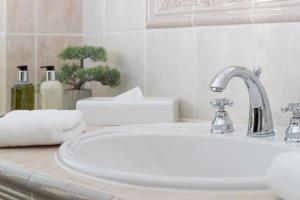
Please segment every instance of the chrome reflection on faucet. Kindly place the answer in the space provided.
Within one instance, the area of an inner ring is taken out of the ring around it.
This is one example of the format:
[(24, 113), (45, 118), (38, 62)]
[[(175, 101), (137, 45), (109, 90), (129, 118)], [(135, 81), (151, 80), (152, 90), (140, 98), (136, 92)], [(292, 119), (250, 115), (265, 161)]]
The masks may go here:
[(259, 76), (261, 72), (260, 68), (256, 68), (253, 72), (243, 67), (236, 66), (230, 67), (224, 69), (216, 75), (211, 83), (210, 87), (212, 91), (217, 92), (222, 92), (226, 87), (229, 82), (232, 78), (237, 77), (241, 78), (245, 83), (248, 89), (250, 102), (250, 108), (248, 130), (248, 136), (258, 137), (262, 137), (271, 136), (275, 135), (275, 132), (273, 128), (273, 123), (271, 111), (268, 98), (264, 88), (260, 80), (259, 81)]
[(234, 129), (232, 121), (230, 119), (228, 114), (225, 110), (225, 106), (233, 106), (233, 102), (230, 100), (226, 98), (222, 98), (224, 99), (216, 99), (212, 101), (210, 101), (210, 105), (211, 105), (215, 108), (217, 108), (217, 111), (216, 111), (214, 120), (212, 121), (211, 128), (211, 133), (221, 134), (225, 133), (229, 133), (234, 132)]
[(290, 123), (287, 129), (286, 130), (286, 134), (285, 141), (289, 143), (294, 143), (299, 144), (300, 142), (300, 107), (300, 103), (292, 103), (287, 106), (282, 107), (281, 110), (284, 113), (290, 111), (292, 112), (293, 116), (290, 120)]

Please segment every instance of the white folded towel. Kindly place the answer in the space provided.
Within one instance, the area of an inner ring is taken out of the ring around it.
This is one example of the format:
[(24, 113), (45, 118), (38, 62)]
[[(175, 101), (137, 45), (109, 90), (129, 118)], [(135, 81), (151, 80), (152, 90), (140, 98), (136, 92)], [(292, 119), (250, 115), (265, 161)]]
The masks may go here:
[(9, 113), (2, 118), (0, 118), (0, 147), (24, 146), (47, 145), (61, 144), (66, 140), (73, 137), (78, 135), (86, 130), (86, 126), (83, 120), (83, 117), (80, 111), (70, 111), (48, 110), (36, 110), (34, 111), (13, 111)]
[(286, 152), (288, 153), (283, 153), (278, 156), (273, 162), (268, 171), (266, 175), (269, 187), (283, 200), (300, 200), (300, 152)]

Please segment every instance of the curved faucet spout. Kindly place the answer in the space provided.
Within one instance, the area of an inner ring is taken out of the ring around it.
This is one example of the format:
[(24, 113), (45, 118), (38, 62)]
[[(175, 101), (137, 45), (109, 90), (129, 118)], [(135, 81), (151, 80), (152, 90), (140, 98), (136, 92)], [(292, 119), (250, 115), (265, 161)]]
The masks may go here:
[(249, 94), (250, 105), (250, 109), (248, 131), (248, 135), (256, 137), (273, 136), (275, 133), (273, 127), (273, 123), (271, 111), (269, 102), (268, 97), (262, 84), (258, 77), (260, 73), (260, 69), (256, 69), (255, 73), (246, 68), (237, 66), (238, 67), (229, 67), (224, 69), (216, 75), (211, 83), (210, 87), (213, 92), (222, 92), (227, 86), (227, 85), (232, 78), (237, 77), (241, 78), (247, 86)]

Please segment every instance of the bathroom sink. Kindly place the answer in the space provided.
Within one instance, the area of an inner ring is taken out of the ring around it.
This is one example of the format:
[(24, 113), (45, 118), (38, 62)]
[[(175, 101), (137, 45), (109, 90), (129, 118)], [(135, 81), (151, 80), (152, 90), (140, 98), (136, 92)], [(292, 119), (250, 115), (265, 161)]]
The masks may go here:
[(298, 151), (297, 147), (285, 144), (283, 141), (283, 129), (279, 129), (277, 136), (266, 139), (251, 138), (246, 136), (247, 126), (235, 126), (236, 132), (230, 135), (214, 135), (209, 132), (210, 127), (208, 123), (173, 123), (171, 124), (133, 125), (101, 129), (66, 142), (61, 146), (57, 154), (57, 163), (64, 168), (99, 179), (105, 179), (117, 182), (142, 186), (187, 189), (212, 190), (248, 190), (267, 189), (266, 182), (264, 176), (271, 163), (278, 154), (289, 151)]

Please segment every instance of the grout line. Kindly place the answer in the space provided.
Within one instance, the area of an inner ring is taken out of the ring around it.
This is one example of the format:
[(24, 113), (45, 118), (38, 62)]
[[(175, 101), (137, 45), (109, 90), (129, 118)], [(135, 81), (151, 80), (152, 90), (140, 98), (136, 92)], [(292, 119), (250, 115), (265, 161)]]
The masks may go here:
[(256, 23), (254, 21), (254, 0), (251, 0), (251, 14), (250, 12), (251, 17), (250, 15), (251, 24), (252, 24)]
[(103, 6), (102, 10), (103, 16), (102, 17), (103, 31), (104, 35), (106, 32), (106, 0), (103, 0)]
[(107, 34), (117, 34), (115, 35), (120, 34), (129, 34), (134, 33), (132, 34), (137, 33), (141, 33), (145, 31), (146, 30), (134, 30), (132, 31), (118, 31), (112, 32), (114, 31), (108, 32), (104, 32)]
[(34, 0), (34, 33), (38, 33), (37, 32), (38, 27), (37, 29), (38, 26), (38, 5), (37, 0)]
[(106, 34), (120, 34), (133, 33), (152, 32), (160, 31), (161, 32), (174, 31), (186, 29), (191, 29), (196, 28), (198, 27), (177, 27), (179, 28), (174, 28), (156, 29), (137, 30), (119, 31), (115, 31), (96, 33), (37, 33), (39, 32), (33, 33), (25, 33), (11, 32), (3, 33), (3, 34), (15, 36), (20, 36), (18, 35), (27, 36), (35, 36), (33, 35), (42, 36), (82, 36), (100, 36)]
[[(106, 0), (102, 0), (103, 2), (103, 6), (102, 10), (103, 16), (102, 16), (103, 32), (103, 37), (102, 46), (107, 49), (107, 41), (106, 26)], [(108, 96), (108, 92), (109, 93), (107, 88), (106, 87), (102, 89), (104, 90), (103, 93), (106, 96)], [(106, 53), (109, 54), (109, 52)], [(109, 62), (108, 60), (107, 63)], [(108, 54), (107, 56), (109, 56)]]
[(106, 34), (115, 34), (132, 33), (141, 33), (145, 31), (143, 30), (139, 30), (141, 31), (126, 31), (112, 32), (94, 33), (22, 33), (12, 32), (4, 33), (0, 33), (0, 35), (18, 36), (50, 36), (48, 37), (55, 36), (62, 36), (77, 37), (81, 37), (98, 36), (102, 36)]
[(193, 63), (192, 69), (194, 70), (193, 73), (193, 84), (192, 89), (193, 87), (193, 92), (192, 99), (193, 97), (192, 105), (193, 103), (192, 116), (194, 118), (196, 118), (197, 114), (197, 93), (196, 89), (197, 89), (196, 83), (197, 75), (196, 56), (196, 29), (197, 31), (195, 24), (195, 17), (196, 5), (196, 1), (194, 1), (193, 4), (192, 14), (192, 18), (193, 36), (193, 44), (192, 48), (193, 48), (192, 52), (193, 60), (192, 65)]
[(148, 96), (147, 85), (146, 77), (147, 73), (146, 74), (148, 67), (147, 62), (148, 58), (147, 47), (148, 47), (147, 36), (147, 32), (145, 31), (143, 31), (143, 44), (144, 42), (143, 49), (143, 66), (144, 64), (143, 69), (143, 91), (144, 95)]
[(106, 24), (106, 0), (103, 0), (103, 6), (102, 11), (103, 15), (102, 19), (103, 27), (103, 45), (106, 49), (107, 39)]
[(192, 66), (193, 72), (193, 85), (192, 87), (194, 92), (193, 93), (193, 106), (192, 117), (195, 118), (196, 118), (197, 114), (197, 95), (198, 93), (196, 89), (197, 89), (196, 83), (197, 77), (197, 73), (196, 52), (196, 45), (197, 47), (196, 40), (196, 29), (193, 29), (193, 45), (192, 50), (193, 62), (193, 68)]
[(196, 4), (195, 6), (196, 1), (193, 1), (192, 14), (192, 19), (191, 24), (192, 22), (192, 27), (195, 27), (194, 18), (195, 20), (195, 12)]
[(2, 21), (3, 19), (3, 23), (4, 29), (3, 27), (3, 31), (6, 35), (7, 29), (7, 8), (6, 10), (7, 6), (7, 0), (3, 0), (3, 8), (2, 9), (3, 13), (3, 17)]
[(253, 66), (256, 65), (255, 61), (255, 57), (254, 53), (255, 53), (254, 49), (255, 39), (254, 35), (255, 33), (255, 28), (254, 13), (254, 0), (251, 0), (251, 39), (250, 37), (251, 41), (251, 45), (252, 43), (251, 50), (252, 57), (251, 59), (251, 63), (252, 67), (256, 67), (257, 66)]
[[(7, 33), (6, 35), (7, 29), (7, 0), (3, 0), (3, 22), (4, 30), (3, 28), (4, 33), (4, 37), (5, 37), (3, 42), (4, 48), (4, 56), (3, 60), (4, 68), (4, 74), (7, 74), (7, 40)], [(7, 81), (7, 76), (5, 76), (4, 83), (5, 92), (4, 93), (4, 111), (5, 113), (8, 112), (9, 108), (8, 107), (8, 93), (7, 86), (8, 88)]]
[[(38, 87), (38, 35), (35, 34), (34, 37), (34, 54), (33, 52), (34, 60), (34, 78), (35, 92), (36, 92), (38, 88), (35, 87)], [(37, 0), (35, 0), (34, 3), (34, 32), (37, 32), (38, 26), (38, 9)], [(37, 110), (39, 103), (39, 99), (38, 95), (35, 95), (35, 107)]]
[[(37, 62), (38, 64), (37, 57), (38, 52), (37, 48), (38, 46), (37, 42), (38, 44), (38, 39), (36, 33), (34, 36), (34, 59), (35, 75), (36, 79), (35, 80), (35, 85), (37, 82)], [(35, 0), (34, 3), (34, 32), (37, 32), (38, 21), (37, 20), (37, 0)]]
[[(84, 24), (85, 20), (85, 16), (84, 18), (85, 14), (86, 7), (83, 5), (86, 5), (82, 2), (84, 1), (80, 1), (81, 7), (80, 5), (81, 9), (80, 14), (81, 22), (80, 20), (81, 26), (81, 33), (84, 33), (86, 28), (84, 25), (85, 23)], [(82, 43), (84, 42), (82, 41), (81, 41)]]
[(18, 35), (27, 36), (36, 36), (34, 35), (39, 36), (80, 36), (84, 35), (80, 33), (81, 34), (73, 33), (22, 33), (12, 32), (8, 32), (7, 35), (20, 36)]

